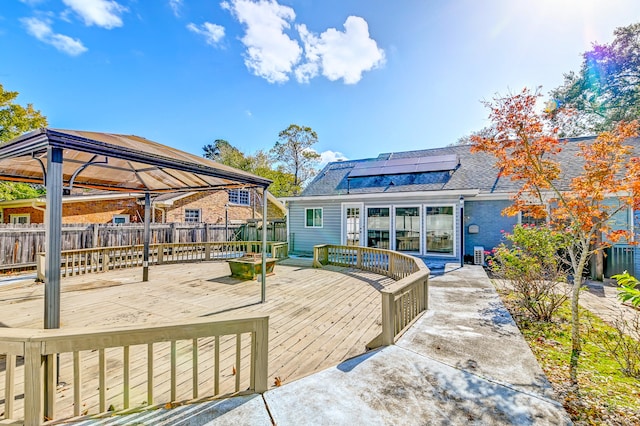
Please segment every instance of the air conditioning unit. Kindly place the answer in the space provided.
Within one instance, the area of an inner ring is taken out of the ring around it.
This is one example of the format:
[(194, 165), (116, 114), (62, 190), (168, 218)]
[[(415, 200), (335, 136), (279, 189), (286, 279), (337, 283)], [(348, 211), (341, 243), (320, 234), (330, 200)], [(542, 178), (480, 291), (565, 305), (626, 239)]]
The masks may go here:
[(484, 265), (485, 260), (484, 257), (484, 247), (480, 246), (474, 246), (474, 264), (477, 265)]

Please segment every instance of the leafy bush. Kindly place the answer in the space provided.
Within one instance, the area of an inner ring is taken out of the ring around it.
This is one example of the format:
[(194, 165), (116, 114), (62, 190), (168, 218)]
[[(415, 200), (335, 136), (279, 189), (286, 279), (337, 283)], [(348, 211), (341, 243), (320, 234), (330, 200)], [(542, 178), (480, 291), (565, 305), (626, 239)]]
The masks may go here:
[(637, 307), (640, 306), (640, 288), (636, 288), (640, 283), (635, 277), (630, 275), (626, 270), (621, 274), (613, 275), (612, 278), (616, 279), (620, 287), (619, 291), (618, 296), (623, 302), (628, 302)]
[(495, 248), (489, 260), (489, 266), (494, 274), (498, 277), (508, 281), (516, 298), (519, 307), (532, 316), (534, 320), (547, 321), (552, 321), (554, 314), (562, 304), (569, 297), (570, 288), (567, 284), (568, 268), (559, 254), (566, 245), (566, 237), (559, 233), (545, 227), (536, 227), (519, 225), (513, 228), (513, 233), (504, 235), (507, 241)]

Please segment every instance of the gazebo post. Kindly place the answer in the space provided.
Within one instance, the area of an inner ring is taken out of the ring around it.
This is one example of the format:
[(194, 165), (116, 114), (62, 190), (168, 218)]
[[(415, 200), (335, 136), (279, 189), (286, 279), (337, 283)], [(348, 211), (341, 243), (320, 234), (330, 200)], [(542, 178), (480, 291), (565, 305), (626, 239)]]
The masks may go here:
[(263, 190), (263, 221), (262, 244), (262, 257), (261, 280), (261, 303), (264, 303), (266, 299), (266, 267), (267, 245), (267, 220), (268, 202), (267, 204), (268, 191), (266, 187)]
[(63, 156), (63, 150), (59, 148), (47, 147), (47, 165), (45, 181), (46, 186), (45, 239), (45, 255), (44, 324), (45, 329), (60, 328), (60, 287), (62, 212), (62, 192), (63, 178), (62, 174)]
[[(62, 225), (63, 163), (63, 149), (48, 146), (47, 151), (47, 165), (44, 177), (46, 189), (45, 228), (45, 254), (44, 329), (56, 329), (60, 327), (61, 242)], [(44, 363), (45, 378), (43, 415), (50, 418), (54, 417), (55, 413), (53, 399), (56, 391), (55, 387), (59, 380), (57, 368), (59, 357), (47, 356)]]
[(145, 199), (144, 222), (144, 237), (143, 260), (143, 282), (148, 281), (149, 277), (148, 268), (149, 256), (150, 234), (150, 212), (151, 208), (150, 197), (150, 193), (145, 191)]

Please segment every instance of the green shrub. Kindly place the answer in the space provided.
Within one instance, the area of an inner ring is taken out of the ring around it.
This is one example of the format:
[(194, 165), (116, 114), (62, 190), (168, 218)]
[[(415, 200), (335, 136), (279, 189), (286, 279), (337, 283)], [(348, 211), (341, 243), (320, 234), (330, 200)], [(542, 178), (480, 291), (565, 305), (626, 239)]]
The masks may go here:
[(514, 227), (513, 232), (504, 234), (507, 241), (496, 247), (489, 259), (489, 267), (496, 276), (507, 281), (515, 296), (517, 305), (535, 320), (552, 321), (554, 314), (562, 304), (569, 297), (570, 288), (567, 284), (568, 268), (560, 254), (566, 244), (566, 238), (561, 234), (545, 227), (519, 226)]

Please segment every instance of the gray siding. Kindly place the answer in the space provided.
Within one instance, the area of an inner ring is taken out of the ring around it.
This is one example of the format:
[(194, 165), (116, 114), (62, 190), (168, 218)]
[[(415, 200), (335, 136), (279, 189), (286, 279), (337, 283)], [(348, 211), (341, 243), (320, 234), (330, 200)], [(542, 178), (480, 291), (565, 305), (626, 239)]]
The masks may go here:
[[(302, 202), (292, 201), (289, 205), (289, 237), (290, 251), (295, 254), (312, 254), (314, 245), (325, 244), (341, 244), (341, 206), (339, 202), (330, 201), (318, 202)], [(305, 208), (323, 208), (323, 224), (322, 228), (305, 228)]]
[[(469, 201), (465, 202), (465, 254), (473, 254), (473, 250), (475, 246), (482, 246), (486, 250), (490, 250), (498, 245), (502, 242), (502, 231), (510, 232), (514, 226), (518, 223), (518, 216), (509, 217), (501, 214), (502, 210), (513, 203), (509, 200), (492, 200), (490, 201)], [(479, 226), (479, 232), (476, 234), (468, 234), (469, 225), (474, 225)]]

